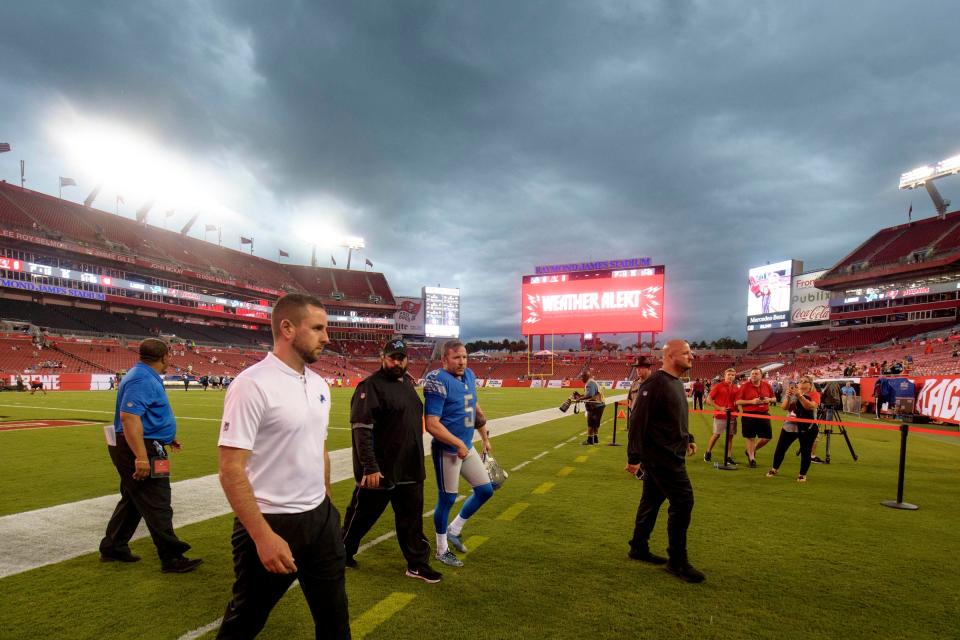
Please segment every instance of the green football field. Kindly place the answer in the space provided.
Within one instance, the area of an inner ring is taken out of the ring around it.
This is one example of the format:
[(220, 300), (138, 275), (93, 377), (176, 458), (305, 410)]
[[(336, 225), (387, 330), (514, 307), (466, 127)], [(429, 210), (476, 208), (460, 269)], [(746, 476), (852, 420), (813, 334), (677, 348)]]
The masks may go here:
[[(957, 544), (960, 527), (960, 437), (910, 435), (905, 500), (921, 505), (914, 513), (884, 508), (879, 502), (895, 497), (900, 434), (892, 430), (849, 429), (860, 460), (854, 463), (840, 440), (833, 442), (833, 464), (813, 466), (806, 485), (793, 482), (799, 462), (790, 452), (778, 478), (764, 478), (774, 443), (759, 453), (760, 468), (718, 472), (698, 455), (687, 463), (697, 498), (689, 538), (691, 561), (708, 575), (705, 584), (687, 585), (659, 569), (625, 558), (641, 484), (624, 472), (625, 447), (581, 446), (584, 417), (569, 416), (494, 438), (494, 453), (511, 474), (509, 480), (466, 526), (465, 568), (436, 567), (445, 573), (441, 584), (429, 585), (407, 578), (387, 512), (365, 541), (382, 540), (358, 554), (358, 569), (348, 569), (347, 585), (354, 638), (462, 638), (960, 638)], [(232, 573), (229, 542), (232, 517), (224, 515), (177, 529), (205, 564), (189, 575), (162, 575), (149, 537), (131, 545), (145, 560), (133, 565), (101, 564), (94, 553), (0, 579), (0, 638), (212, 638), (230, 592)], [(78, 419), (96, 421), (90, 426), (0, 431), (0, 516), (116, 493), (117, 479), (106, 453), (100, 425), (112, 420), (112, 392), (61, 393), (46, 396), (0, 393), (0, 421), (32, 419)], [(177, 480), (215, 473), (217, 431), (222, 392), (170, 392), (185, 449), (173, 459)], [(482, 389), (480, 401), (491, 419), (557, 406), (568, 392), (561, 390)], [(296, 586), (278, 605), (260, 638), (313, 638), (311, 617)], [(334, 390), (330, 448), (349, 447), (348, 390)], [(709, 435), (707, 417), (693, 414), (690, 427), (702, 445)], [(334, 500), (342, 514), (350, 497), (351, 481), (334, 485)], [(660, 552), (666, 545), (666, 506), (651, 543)], [(425, 508), (432, 508), (435, 485), (428, 472)], [(734, 457), (743, 461), (742, 442), (738, 437)], [(601, 434), (609, 442), (612, 426), (607, 420)], [(426, 519), (424, 528), (432, 542), (432, 520)]]

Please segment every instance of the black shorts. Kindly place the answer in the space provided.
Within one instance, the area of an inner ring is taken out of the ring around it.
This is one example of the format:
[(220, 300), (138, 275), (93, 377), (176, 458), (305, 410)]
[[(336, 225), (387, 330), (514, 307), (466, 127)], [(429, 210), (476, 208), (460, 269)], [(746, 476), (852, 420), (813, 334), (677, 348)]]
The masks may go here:
[(590, 428), (599, 428), (605, 407), (603, 404), (597, 405), (591, 405), (586, 405), (587, 425)]
[(741, 421), (741, 433), (744, 438), (755, 438), (753, 437), (763, 438), (768, 440), (772, 438), (772, 429), (769, 417), (754, 417), (742, 416)]

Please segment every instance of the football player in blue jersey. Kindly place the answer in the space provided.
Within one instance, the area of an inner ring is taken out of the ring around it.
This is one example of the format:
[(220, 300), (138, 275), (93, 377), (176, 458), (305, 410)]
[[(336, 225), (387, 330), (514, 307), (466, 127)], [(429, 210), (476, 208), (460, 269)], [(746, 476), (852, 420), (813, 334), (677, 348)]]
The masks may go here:
[[(464, 565), (449, 549), (449, 545), (461, 553), (468, 551), (461, 540), (463, 525), (493, 494), (493, 487), (483, 462), (472, 444), (475, 430), (481, 436), (484, 453), (489, 452), (491, 448), (485, 417), (477, 403), (476, 380), (474, 373), (467, 367), (467, 353), (464, 344), (456, 339), (443, 344), (442, 368), (429, 372), (424, 379), (425, 417), (426, 430), (433, 436), (431, 451), (438, 487), (438, 501), (433, 515), (437, 540), (436, 559), (450, 566), (459, 567)], [(459, 513), (448, 528), (448, 517), (457, 497), (460, 474), (472, 485), (473, 492), (464, 503)]]

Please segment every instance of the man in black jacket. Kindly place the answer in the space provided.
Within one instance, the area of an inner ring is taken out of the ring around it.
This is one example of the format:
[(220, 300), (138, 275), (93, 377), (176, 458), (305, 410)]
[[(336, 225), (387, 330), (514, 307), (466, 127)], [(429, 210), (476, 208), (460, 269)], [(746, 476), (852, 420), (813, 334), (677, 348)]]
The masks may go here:
[(423, 438), (423, 405), (416, 391), (414, 382), (407, 372), (407, 346), (401, 338), (386, 343), (382, 352), (382, 367), (362, 381), (355, 390), (351, 402), (351, 418), (353, 441), (353, 463), (356, 486), (344, 520), (343, 536), (348, 566), (357, 566), (353, 557), (357, 552), (361, 540), (379, 518), (389, 502), (393, 507), (399, 545), (408, 565), (406, 575), (430, 583), (440, 582), (441, 574), (429, 566), (430, 547), (423, 533), (423, 485), (425, 476)]
[[(671, 340), (664, 347), (662, 368), (648, 378), (640, 388), (630, 420), (627, 472), (643, 478), (643, 493), (637, 512), (634, 534), (630, 542), (629, 558), (656, 564), (665, 564), (668, 572), (688, 582), (703, 582), (705, 575), (693, 567), (688, 562), (686, 539), (694, 501), (692, 487), (685, 468), (685, 457), (696, 453), (697, 448), (688, 429), (688, 408), (684, 385), (678, 378), (692, 367), (693, 357), (689, 344), (682, 340)], [(668, 518), (669, 559), (650, 553), (649, 540), (660, 508), (665, 499), (669, 501)]]

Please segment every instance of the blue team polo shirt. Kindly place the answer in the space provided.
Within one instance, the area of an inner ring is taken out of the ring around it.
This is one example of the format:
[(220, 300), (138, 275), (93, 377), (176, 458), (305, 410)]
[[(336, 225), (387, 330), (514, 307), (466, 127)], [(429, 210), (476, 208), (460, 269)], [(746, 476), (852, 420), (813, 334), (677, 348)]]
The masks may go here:
[[(472, 446), (477, 403), (476, 380), (474, 373), (468, 367), (462, 377), (458, 377), (443, 369), (431, 371), (425, 376), (424, 385), (425, 415), (439, 417), (442, 424), (468, 448)], [(456, 452), (456, 447), (442, 443), (435, 438), (434, 442), (444, 450), (450, 452)]]
[(131, 368), (123, 378), (118, 389), (114, 425), (117, 433), (123, 433), (120, 418), (121, 412), (140, 416), (143, 426), (144, 439), (153, 439), (168, 443), (176, 437), (176, 422), (160, 375), (152, 368), (143, 362), (139, 362)]

